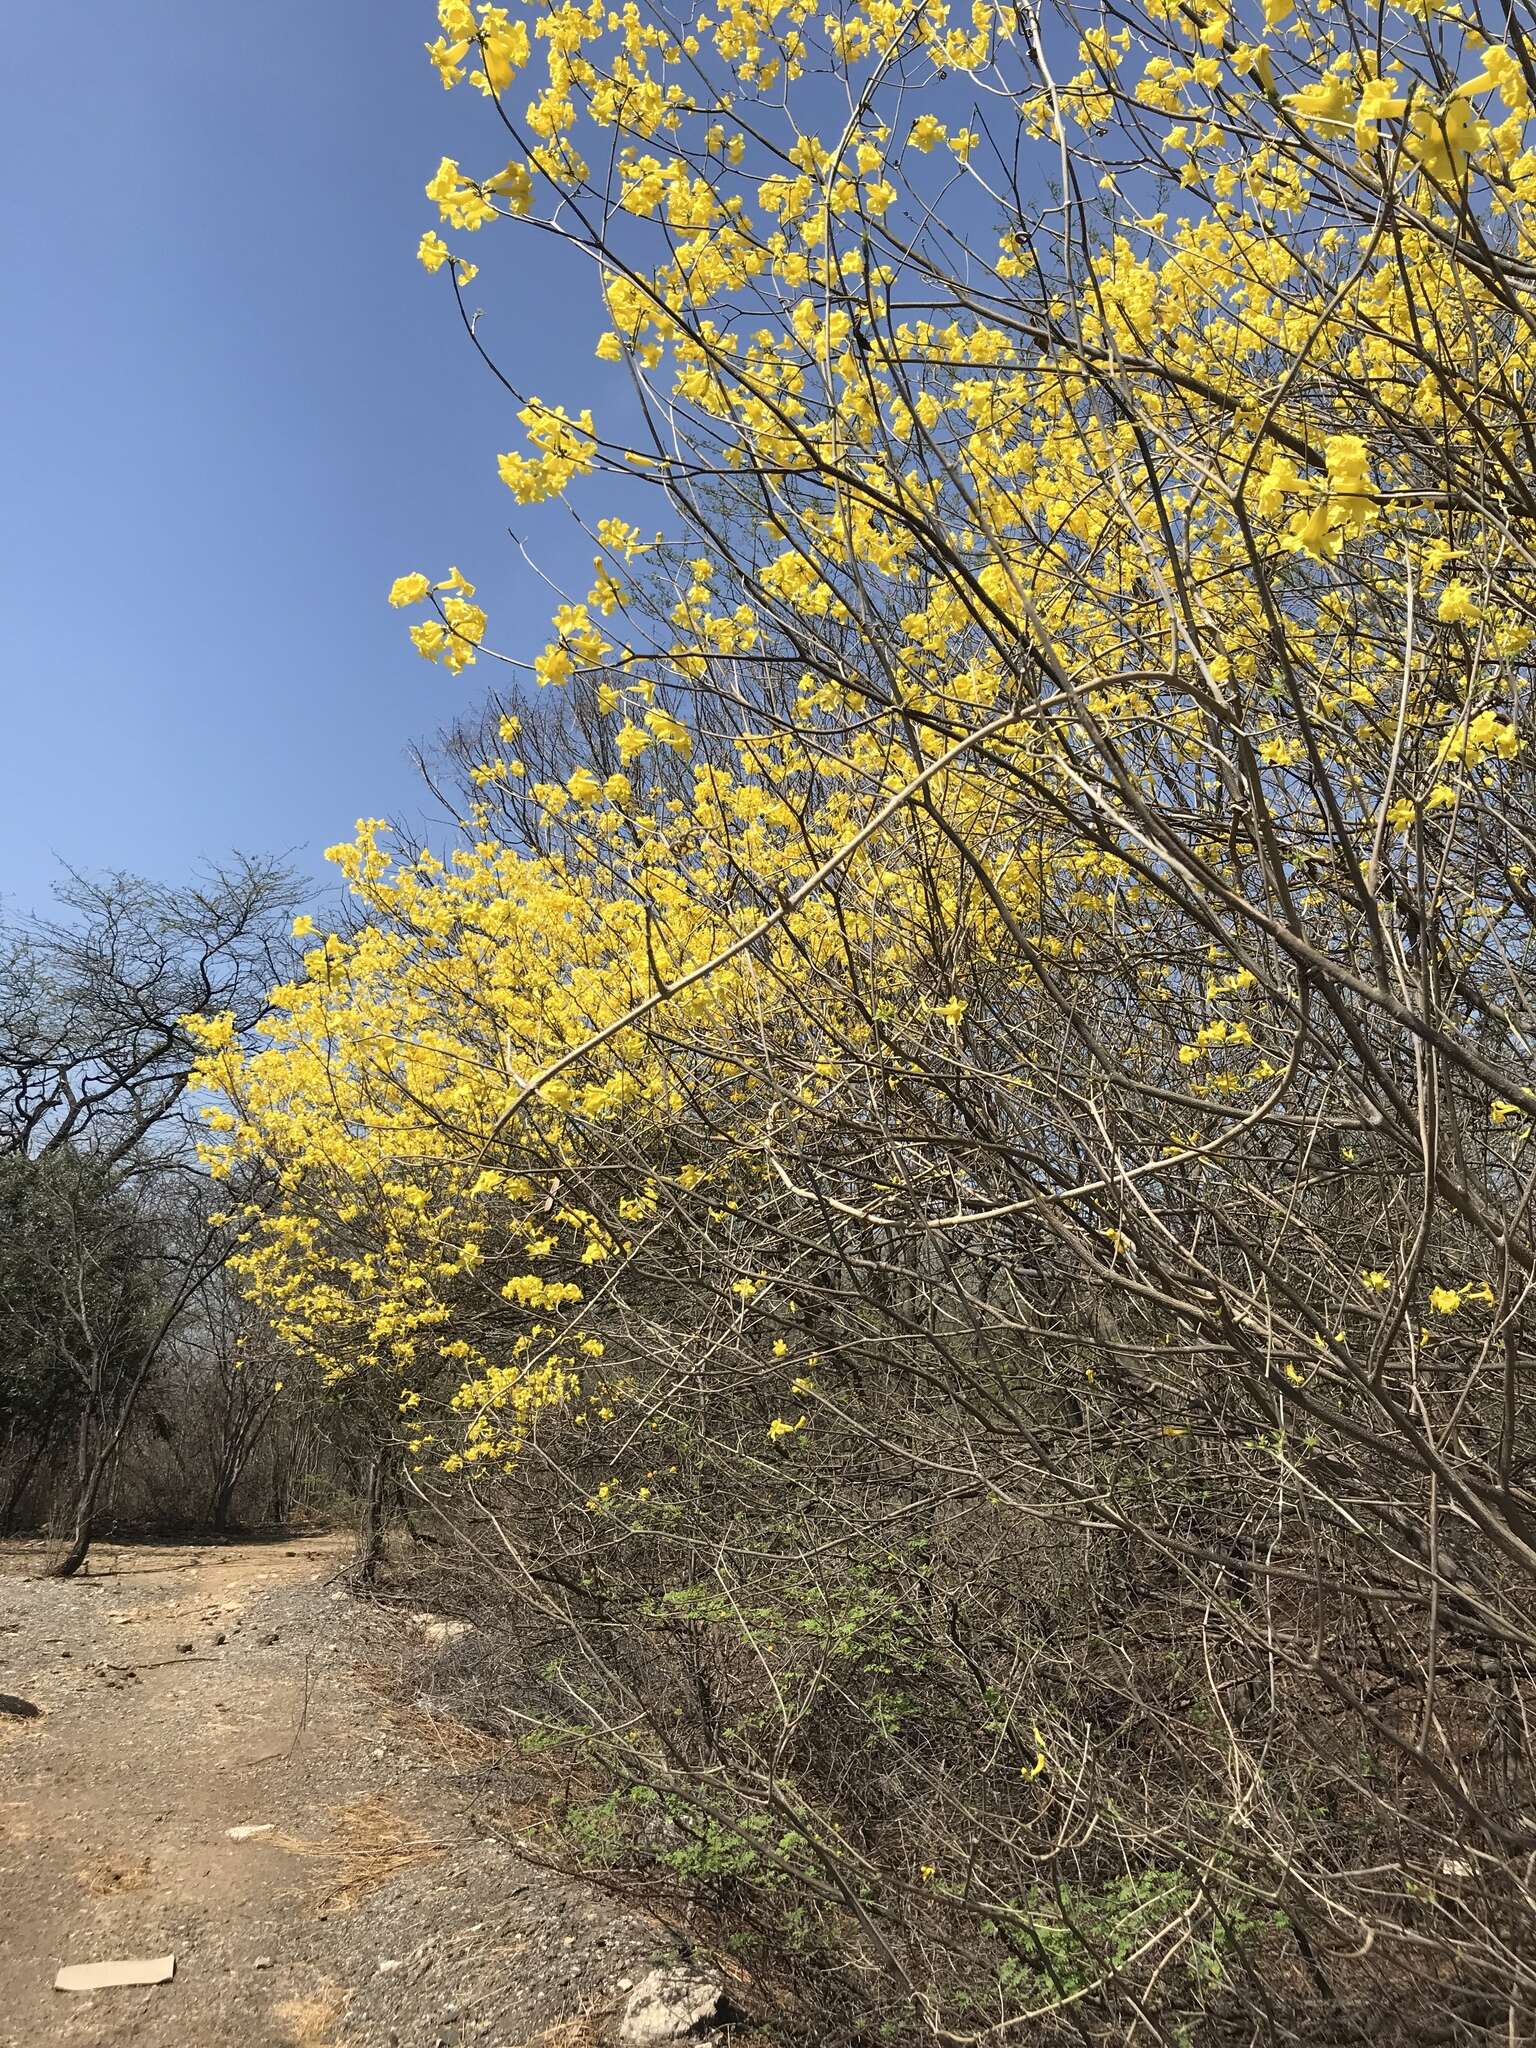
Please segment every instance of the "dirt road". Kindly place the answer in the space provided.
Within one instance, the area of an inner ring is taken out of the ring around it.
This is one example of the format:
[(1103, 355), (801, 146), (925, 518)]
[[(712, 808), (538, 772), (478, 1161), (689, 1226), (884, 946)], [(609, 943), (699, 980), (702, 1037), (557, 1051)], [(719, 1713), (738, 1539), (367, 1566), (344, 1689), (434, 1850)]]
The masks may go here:
[[(606, 2043), (633, 1978), (670, 1953), (663, 1932), (593, 1892), (520, 1862), (512, 1845), (481, 1828), (445, 1757), (407, 1735), (363, 1667), (405, 1655), (406, 1621), (358, 1608), (335, 1582), (345, 1546), (327, 1538), (203, 1549), (103, 1550), (88, 1577), (64, 1584), (35, 1579), (20, 1556), (0, 1560), (0, 1690), (36, 1703), (37, 1719), (0, 1715), (0, 2048), (235, 2048), (353, 2048)], [(169, 1953), (177, 1958), (171, 1983), (74, 1995), (51, 1988), (61, 1964)], [(240, 1826), (270, 1830), (235, 1841)]]

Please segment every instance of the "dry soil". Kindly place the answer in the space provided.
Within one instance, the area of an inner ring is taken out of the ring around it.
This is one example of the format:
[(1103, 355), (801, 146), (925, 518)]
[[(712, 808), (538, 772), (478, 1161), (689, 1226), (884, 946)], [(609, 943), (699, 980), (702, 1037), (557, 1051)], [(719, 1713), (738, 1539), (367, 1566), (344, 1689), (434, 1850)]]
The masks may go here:
[[(408, 1669), (412, 1620), (355, 1604), (340, 1582), (345, 1542), (324, 1538), (218, 1547), (102, 1549), (87, 1575), (65, 1584), (36, 1577), (37, 1555), (15, 1550), (0, 1558), (0, 1690), (36, 1703), (35, 1720), (0, 1715), (0, 2048), (300, 2048), (535, 2048), (594, 2048), (611, 2041), (631, 1983), (677, 1951), (662, 1923), (524, 1860), (504, 1834), (485, 1826), (429, 1718), (392, 1707), (380, 1668)], [(71, 1995), (51, 1988), (59, 1965), (172, 1952), (177, 1960), (172, 1982)], [(237, 1842), (230, 1828), (271, 1829)]]

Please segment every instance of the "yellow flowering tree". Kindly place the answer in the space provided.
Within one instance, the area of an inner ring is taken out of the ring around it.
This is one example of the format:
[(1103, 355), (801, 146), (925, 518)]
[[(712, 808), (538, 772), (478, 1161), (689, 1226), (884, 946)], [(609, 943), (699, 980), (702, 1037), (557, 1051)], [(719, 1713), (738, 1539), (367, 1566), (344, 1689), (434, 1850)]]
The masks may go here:
[[(325, 1375), (390, 1388), (401, 1458), (451, 1515), (493, 1517), (534, 1612), (573, 1646), (582, 1743), (624, 1782), (661, 1797), (673, 1869), (744, 1885), (807, 1958), (823, 2023), (905, 2039), (1245, 2040), (1372, 2032), (1389, 1994), (1406, 2038), (1519, 2032), (1536, 2005), (1528, 1708), (1536, 1538), (1529, 1387), (1532, 809), (1525, 726), (1536, 589), (1533, 56), (1518, 19), (1458, 6), (1159, 0), (1102, 13), (996, 5), (506, 8), (443, 0), (430, 56), (445, 87), (471, 90), (462, 156), (432, 174), (421, 262), (459, 302), (508, 410), (492, 459), (518, 504), (558, 500), (590, 533), (593, 569), (532, 641), (501, 644), (460, 572), (395, 582), (418, 651), (456, 671), (491, 655), (525, 675), (458, 744), (463, 842), (445, 862), (367, 826), (340, 856), (359, 922), (316, 947), (255, 1058), (209, 1036), (204, 1077), (230, 1100), (228, 1146), (277, 1164), (285, 1200), (250, 1224), (248, 1283)], [(634, 398), (615, 414), (519, 385), (517, 340), (463, 296), (509, 234), (556, 233), (590, 259), (595, 357), (628, 366)], [(664, 539), (618, 515), (648, 483)]]

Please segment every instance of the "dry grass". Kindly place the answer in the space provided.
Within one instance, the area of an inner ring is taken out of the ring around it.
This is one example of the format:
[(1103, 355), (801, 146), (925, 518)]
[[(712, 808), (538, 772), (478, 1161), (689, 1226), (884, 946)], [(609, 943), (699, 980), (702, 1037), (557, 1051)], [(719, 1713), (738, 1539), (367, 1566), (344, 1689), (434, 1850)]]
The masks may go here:
[(327, 1991), (305, 1997), (285, 2000), (275, 2006), (273, 2016), (288, 2032), (294, 2048), (333, 2048), (336, 2027), (342, 2014), (341, 2001), (334, 1993)]
[(391, 1705), (386, 1708), (385, 1718), (404, 1744), (418, 1751), (431, 1750), (442, 1767), (451, 1776), (481, 1768), (493, 1760), (504, 1745), (497, 1738), (455, 1719), (451, 1714), (431, 1712), (414, 1705)]
[(466, 1723), (435, 1701), (431, 1708), (400, 1698), (407, 1682), (400, 1666), (376, 1662), (354, 1666), (357, 1678), (377, 1697), (381, 1717), (404, 1746), (420, 1752), (431, 1751), (438, 1765), (450, 1775), (460, 1775), (484, 1768), (507, 1747), (502, 1739)]
[(145, 1855), (137, 1858), (115, 1858), (104, 1856), (94, 1859), (76, 1872), (76, 1881), (89, 1896), (104, 1897), (144, 1889), (150, 1882), (150, 1857)]
[(330, 1837), (317, 1843), (282, 1834), (274, 1838), (282, 1847), (326, 1865), (321, 1876), (322, 1905), (343, 1910), (407, 1870), (442, 1854), (446, 1845), (423, 1835), (383, 1798), (374, 1796), (334, 1810)]
[(611, 2037), (605, 2017), (600, 2011), (591, 2011), (554, 2023), (517, 2044), (517, 2048), (603, 2048)]

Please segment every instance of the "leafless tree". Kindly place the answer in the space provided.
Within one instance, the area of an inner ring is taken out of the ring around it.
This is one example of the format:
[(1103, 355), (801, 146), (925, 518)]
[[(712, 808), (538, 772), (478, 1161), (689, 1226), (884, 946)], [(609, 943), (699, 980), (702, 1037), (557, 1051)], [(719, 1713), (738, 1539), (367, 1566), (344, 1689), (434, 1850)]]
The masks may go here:
[[(26, 1354), (33, 1379), (45, 1371), (73, 1432), (73, 1481), (67, 1546), (52, 1570), (63, 1577), (78, 1571), (89, 1550), (106, 1480), (147, 1386), (174, 1346), (187, 1340), (193, 1318), (214, 1313), (206, 1291), (219, 1283), (230, 1241), (194, 1153), (196, 1115), (187, 1093), (193, 1053), (182, 1020), (188, 1013), (227, 1013), (243, 1034), (265, 1014), (271, 990), (294, 965), (289, 926), (300, 892), (296, 876), (278, 861), (238, 856), (183, 886), (161, 886), (121, 872), (97, 878), (71, 871), (58, 891), (53, 915), (21, 921), (0, 934), (0, 1158), (10, 1161), (13, 1191), (38, 1203), (29, 1218), (32, 1248), (52, 1276), (48, 1289), (15, 1295), (7, 1345)], [(237, 1467), (248, 1450), (243, 1423), (229, 1449)]]

